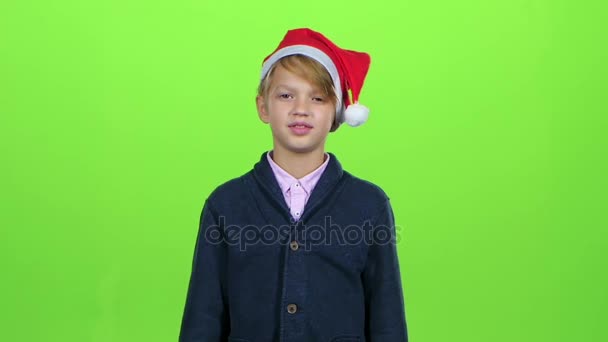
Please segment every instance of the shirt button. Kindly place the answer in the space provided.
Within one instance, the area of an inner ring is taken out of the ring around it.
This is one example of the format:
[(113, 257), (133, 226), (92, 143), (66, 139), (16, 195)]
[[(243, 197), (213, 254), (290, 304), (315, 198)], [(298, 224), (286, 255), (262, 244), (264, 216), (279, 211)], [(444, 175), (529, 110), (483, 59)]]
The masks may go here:
[(300, 186), (298, 182), (297, 184), (296, 182), (295, 187), (299, 187)]
[(287, 312), (291, 314), (295, 314), (297, 311), (297, 305), (295, 304), (288, 304), (287, 307)]
[(300, 212), (295, 212), (295, 215), (298, 216), (300, 215)]
[(296, 251), (298, 250), (299, 246), (298, 242), (294, 240), (295, 241), (291, 241), (290, 246), (291, 250)]

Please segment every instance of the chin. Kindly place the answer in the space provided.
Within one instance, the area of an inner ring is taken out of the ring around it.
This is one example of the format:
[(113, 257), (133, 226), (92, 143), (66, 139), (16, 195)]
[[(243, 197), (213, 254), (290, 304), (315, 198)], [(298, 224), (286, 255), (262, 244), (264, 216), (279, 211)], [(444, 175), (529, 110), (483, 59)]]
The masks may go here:
[(289, 151), (293, 153), (301, 153), (299, 154), (315, 152), (314, 151), (319, 148), (317, 147), (319, 146), (303, 145), (291, 144), (289, 145), (283, 145), (285, 149), (285, 150)]
[(297, 137), (293, 138), (288, 136), (287, 139), (277, 139), (274, 141), (274, 145), (281, 146), (283, 150), (288, 151), (292, 153), (297, 153), (301, 154), (314, 152), (319, 149), (322, 144), (320, 142), (316, 142), (310, 141), (309, 137)]
[(292, 147), (288, 148), (288, 150), (294, 153), (298, 153), (302, 154), (309, 153), (313, 152), (315, 149), (311, 147)]

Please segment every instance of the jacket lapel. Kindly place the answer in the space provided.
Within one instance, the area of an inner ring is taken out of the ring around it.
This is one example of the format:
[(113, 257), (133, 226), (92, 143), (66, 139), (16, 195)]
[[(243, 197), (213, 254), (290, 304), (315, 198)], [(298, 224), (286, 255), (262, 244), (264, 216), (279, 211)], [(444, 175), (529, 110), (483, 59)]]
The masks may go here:
[[(291, 218), (289, 209), (286, 203), (280, 187), (268, 162), (266, 155), (267, 152), (263, 152), (261, 156), (260, 160), (255, 164), (252, 173), (256, 188), (261, 189), (261, 193), (258, 191), (253, 191), (254, 197), (256, 201), (260, 204), (259, 206), (268, 220), (271, 217), (272, 213), (265, 212), (267, 208), (262, 208), (265, 202), (269, 202), (276, 209), (281, 212), (288, 222), (291, 222), (290, 218)], [(255, 198), (257, 196), (263, 196), (263, 198)]]
[(302, 220), (307, 219), (322, 206), (329, 194), (334, 193), (338, 184), (342, 178), (343, 174), (342, 166), (334, 154), (327, 152), (330, 156), (330, 160), (327, 166), (313, 190), (308, 201), (305, 206), (301, 219)]

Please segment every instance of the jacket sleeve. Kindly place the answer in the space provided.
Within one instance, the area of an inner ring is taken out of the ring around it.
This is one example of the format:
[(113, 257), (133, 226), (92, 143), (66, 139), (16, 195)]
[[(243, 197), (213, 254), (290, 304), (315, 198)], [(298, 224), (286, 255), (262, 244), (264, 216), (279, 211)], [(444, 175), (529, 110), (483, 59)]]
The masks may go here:
[(227, 250), (223, 234), (223, 228), (218, 223), (218, 217), (208, 199), (203, 206), (195, 248), (189, 285), (185, 307), (182, 319), (179, 342), (223, 342), (227, 341), (229, 330), (229, 320), (225, 286), (225, 282)]
[(392, 209), (388, 197), (383, 208), (375, 219), (372, 228), (374, 232), (362, 278), (365, 293), (366, 319), (365, 334), (367, 342), (404, 342), (408, 341), (403, 294), (396, 244), (396, 231)]

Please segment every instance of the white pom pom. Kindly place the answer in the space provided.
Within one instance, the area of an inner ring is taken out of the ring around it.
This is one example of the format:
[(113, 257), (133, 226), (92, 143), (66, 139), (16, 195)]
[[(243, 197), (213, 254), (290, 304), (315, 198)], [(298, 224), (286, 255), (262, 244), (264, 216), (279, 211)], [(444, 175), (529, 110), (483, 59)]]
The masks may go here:
[(369, 109), (366, 107), (358, 103), (356, 103), (348, 106), (344, 113), (344, 118), (346, 123), (351, 126), (355, 127), (359, 126), (367, 121), (369, 114)]

